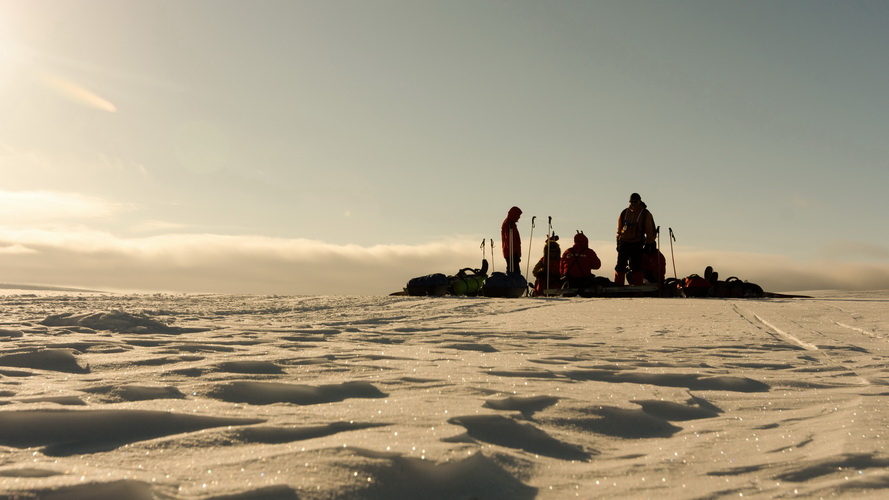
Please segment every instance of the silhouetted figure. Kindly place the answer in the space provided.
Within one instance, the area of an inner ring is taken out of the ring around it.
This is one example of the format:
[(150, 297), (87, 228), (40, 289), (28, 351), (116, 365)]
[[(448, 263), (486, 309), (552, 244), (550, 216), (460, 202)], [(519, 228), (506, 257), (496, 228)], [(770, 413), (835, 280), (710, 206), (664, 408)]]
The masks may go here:
[(617, 232), (617, 249), (618, 255), (615, 270), (614, 282), (618, 285), (623, 285), (625, 276), (631, 285), (641, 285), (643, 281), (643, 253), (657, 253), (656, 240), (656, 230), (653, 217), (638, 193), (632, 193), (630, 197), (629, 206), (622, 211), (618, 219)]
[(509, 211), (501, 227), (501, 235), (503, 256), (506, 262), (507, 273), (520, 273), (521, 247), (521, 240), (518, 229), (516, 224), (522, 213), (521, 209), (514, 206)]
[(545, 290), (552, 288), (561, 288), (561, 274), (560, 263), (562, 254), (557, 235), (554, 235), (546, 240), (544, 247), (544, 254), (532, 270), (532, 274), (535, 278), (534, 292), (534, 296), (539, 296), (544, 295)]

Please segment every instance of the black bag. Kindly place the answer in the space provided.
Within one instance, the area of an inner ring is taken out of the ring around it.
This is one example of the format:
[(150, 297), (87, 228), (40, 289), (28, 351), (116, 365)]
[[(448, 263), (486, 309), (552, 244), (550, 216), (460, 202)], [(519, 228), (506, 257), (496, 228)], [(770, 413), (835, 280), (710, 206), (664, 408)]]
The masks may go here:
[(482, 291), (484, 296), (489, 297), (502, 297), (515, 298), (523, 296), (528, 291), (528, 284), (525, 278), (519, 273), (510, 273), (494, 272), (491, 276), (486, 279)]
[(671, 278), (666, 278), (660, 289), (659, 294), (660, 297), (668, 298), (673, 297), (683, 297), (683, 285), (684, 281), (677, 278)]
[(720, 297), (737, 298), (761, 298), (765, 296), (763, 290), (758, 284), (743, 281), (736, 277), (731, 277), (723, 282), (717, 282), (716, 289), (716, 296)]
[(408, 281), (405, 291), (409, 296), (442, 296), (447, 293), (449, 285), (449, 280), (443, 273), (436, 273), (429, 275), (413, 278)]
[(712, 285), (710, 296), (721, 298), (761, 298), (765, 296), (763, 289), (758, 284), (743, 281), (738, 278), (733, 276), (723, 281), (718, 280), (718, 273), (714, 271), (709, 266), (705, 273)]

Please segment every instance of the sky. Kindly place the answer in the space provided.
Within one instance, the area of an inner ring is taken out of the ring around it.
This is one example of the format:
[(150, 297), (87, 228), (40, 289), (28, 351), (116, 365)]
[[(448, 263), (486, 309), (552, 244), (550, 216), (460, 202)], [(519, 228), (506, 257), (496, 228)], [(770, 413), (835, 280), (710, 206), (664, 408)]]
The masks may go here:
[(451, 0), (234, 1), (0, 0), (0, 283), (48, 284), (106, 290), (286, 294), (380, 294), (400, 290), (411, 276), (478, 267), (495, 239), (493, 269), (504, 270), (498, 240), (500, 225), (512, 205), (524, 210), (518, 227), (525, 246), (522, 267), (539, 259), (548, 227), (567, 240), (581, 229), (604, 261), (600, 275), (611, 276), (617, 218), (633, 191), (641, 194), (662, 230), (660, 247), (668, 260), (668, 276), (702, 273), (705, 265), (774, 290), (889, 289), (889, 247), (884, 202), (889, 180), (889, 4), (883, 1), (755, 0), (597, 1)]

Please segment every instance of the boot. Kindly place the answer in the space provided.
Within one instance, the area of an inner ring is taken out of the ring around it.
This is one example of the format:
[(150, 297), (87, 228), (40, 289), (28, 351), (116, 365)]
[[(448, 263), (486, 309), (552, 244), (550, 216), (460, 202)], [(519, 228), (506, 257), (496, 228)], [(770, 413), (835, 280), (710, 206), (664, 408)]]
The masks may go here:
[(629, 284), (634, 286), (643, 285), (643, 273), (638, 271), (634, 271), (629, 273), (628, 280)]
[(614, 279), (614, 281), (615, 285), (620, 286), (624, 286), (625, 282), (624, 283), (625, 273), (619, 272), (615, 272)]

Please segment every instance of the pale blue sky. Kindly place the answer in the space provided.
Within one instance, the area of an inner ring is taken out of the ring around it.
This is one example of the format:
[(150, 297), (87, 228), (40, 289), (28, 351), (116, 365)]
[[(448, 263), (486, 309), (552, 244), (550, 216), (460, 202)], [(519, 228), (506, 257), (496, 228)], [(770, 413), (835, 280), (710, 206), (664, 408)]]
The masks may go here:
[(884, 193), (889, 183), (889, 3), (882, 1), (331, 1), (238, 1), (0, 0), (0, 272), (11, 281), (135, 289), (287, 293), (385, 293), (414, 275), (476, 266), (481, 238), (497, 238), (501, 221), (512, 204), (526, 212), (519, 226), (527, 243), (532, 215), (538, 216), (536, 239), (541, 244), (547, 215), (560, 235), (584, 229), (605, 262), (601, 275), (610, 275), (616, 219), (632, 191), (640, 192), (662, 227), (675, 230), (680, 275), (699, 271), (704, 263), (775, 288), (838, 287), (889, 287), (889, 238), (885, 231)]

